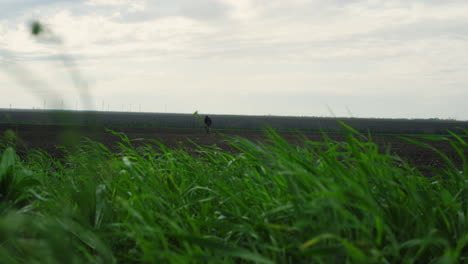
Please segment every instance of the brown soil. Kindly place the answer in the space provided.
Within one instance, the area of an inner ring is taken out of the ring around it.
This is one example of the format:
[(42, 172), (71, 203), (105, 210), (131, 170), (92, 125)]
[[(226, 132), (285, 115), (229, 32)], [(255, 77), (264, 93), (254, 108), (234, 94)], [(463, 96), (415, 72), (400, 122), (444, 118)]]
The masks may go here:
[[(191, 141), (199, 145), (215, 145), (220, 148), (227, 151), (236, 151), (228, 144), (228, 139), (234, 136), (239, 136), (253, 141), (257, 141), (265, 139), (265, 132), (261, 131), (223, 130), (214, 130), (208, 135), (203, 128), (197, 129), (151, 128), (113, 128), (114, 131), (125, 133), (136, 145), (142, 144), (140, 139), (153, 139), (158, 141), (170, 148), (193, 148)], [(65, 144), (74, 138), (69, 136), (72, 132), (81, 136), (85, 136), (98, 141), (111, 148), (115, 147), (119, 138), (101, 127), (67, 127), (55, 125), (8, 125), (2, 124), (0, 127), (0, 133), (4, 134), (7, 130), (11, 130), (18, 136), (17, 147), (20, 154), (29, 148), (40, 148), (45, 150), (56, 156), (60, 156), (61, 152), (56, 146)], [(389, 148), (392, 154), (397, 155), (411, 164), (421, 168), (429, 166), (430, 167), (441, 168), (445, 165), (439, 155), (428, 149), (407, 142), (396, 135), (372, 135), (372, 141), (378, 144), (382, 152)], [(323, 141), (323, 135), (319, 133), (314, 133), (280, 132), (279, 134), (288, 141), (293, 144), (301, 144), (300, 136), (304, 136), (313, 141)], [(460, 167), (461, 163), (456, 154), (448, 143), (443, 141), (426, 141), (427, 143), (446, 154)], [(344, 141), (344, 135), (336, 133), (327, 135), (334, 140), (339, 141)]]

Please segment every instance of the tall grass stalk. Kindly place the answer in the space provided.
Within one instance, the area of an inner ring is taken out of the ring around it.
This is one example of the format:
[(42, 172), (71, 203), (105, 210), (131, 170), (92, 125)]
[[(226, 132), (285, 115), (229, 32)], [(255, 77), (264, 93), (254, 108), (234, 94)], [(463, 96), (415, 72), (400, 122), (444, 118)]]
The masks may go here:
[(381, 152), (371, 140), (348, 128), (345, 142), (336, 142), (325, 136), (325, 142), (304, 141), (302, 147), (291, 145), (273, 131), (267, 132), (268, 140), (260, 144), (238, 137), (231, 143), (239, 151), (228, 153), (214, 147), (193, 146), (191, 151), (169, 149), (159, 142), (148, 140), (144, 147), (137, 147), (122, 133), (118, 151), (111, 151), (101, 143), (89, 141), (59, 160), (39, 151), (31, 151), (22, 159), (17, 157), (13, 148), (3, 143), (0, 170), (0, 262), (5, 263), (280, 263), (452, 263), (467, 262), (468, 224), (467, 162), (464, 153), (468, 144), (455, 134), (451, 143), (464, 163), (463, 171), (455, 170), (448, 159), (448, 169), (429, 179), (398, 158)]

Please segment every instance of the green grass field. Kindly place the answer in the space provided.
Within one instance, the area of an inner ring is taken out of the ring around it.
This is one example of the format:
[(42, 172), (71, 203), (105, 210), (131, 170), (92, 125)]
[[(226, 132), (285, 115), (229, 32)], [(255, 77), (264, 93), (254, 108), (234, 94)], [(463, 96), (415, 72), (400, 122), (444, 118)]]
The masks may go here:
[(329, 139), (324, 142), (305, 141), (302, 147), (290, 145), (273, 131), (269, 132), (267, 141), (262, 144), (238, 138), (231, 143), (239, 150), (237, 154), (227, 153), (213, 147), (196, 146), (197, 152), (168, 148), (157, 142), (149, 141), (146, 147), (135, 148), (125, 135), (121, 135), (120, 150), (112, 152), (100, 143), (88, 141), (59, 160), (39, 150), (30, 150), (22, 160), (16, 155), (13, 138), (4, 138), (1, 144), (0, 185), (0, 263), (464, 263), (468, 262), (468, 165), (465, 155), (468, 145), (462, 138), (452, 134), (451, 143), (463, 162), (463, 168), (458, 168), (440, 152), (447, 163), (446, 168), (429, 179), (397, 157), (380, 153), (376, 144), (349, 128), (346, 142), (335, 142)]

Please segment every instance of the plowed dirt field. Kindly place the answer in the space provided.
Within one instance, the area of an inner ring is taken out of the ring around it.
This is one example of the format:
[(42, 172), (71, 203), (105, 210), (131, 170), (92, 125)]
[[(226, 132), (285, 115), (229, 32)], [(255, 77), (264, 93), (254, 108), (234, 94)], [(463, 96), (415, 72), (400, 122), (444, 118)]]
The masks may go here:
[[(155, 139), (170, 148), (181, 148), (192, 150), (196, 148), (193, 143), (200, 145), (210, 146), (214, 145), (226, 151), (237, 152), (229, 143), (231, 137), (242, 137), (254, 141), (261, 141), (266, 139), (264, 131), (226, 130), (213, 130), (208, 135), (203, 128), (195, 129), (169, 128), (114, 128), (113, 131), (125, 133), (137, 146), (142, 144), (143, 139)], [(57, 146), (69, 143), (71, 131), (81, 137), (86, 137), (96, 140), (113, 149), (119, 140), (118, 136), (112, 134), (103, 127), (70, 127), (55, 125), (28, 125), (18, 124), (14, 125), (0, 124), (0, 131), (3, 135), (8, 130), (14, 131), (17, 136), (17, 150), (21, 156), (30, 148), (39, 148), (45, 150), (58, 157), (64, 154)], [(444, 163), (438, 154), (433, 151), (405, 141), (400, 135), (372, 135), (372, 141), (377, 144), (383, 153), (387, 148), (395, 155), (420, 168), (428, 175), (433, 174), (425, 167), (443, 168)], [(324, 141), (322, 133), (300, 132), (278, 132), (282, 137), (292, 144), (303, 145), (303, 137), (313, 141)], [(446, 154), (461, 168), (461, 162), (448, 142), (442, 141), (423, 140), (416, 136), (406, 136), (427, 143)], [(338, 141), (344, 141), (344, 136), (339, 133), (328, 133), (329, 138)]]

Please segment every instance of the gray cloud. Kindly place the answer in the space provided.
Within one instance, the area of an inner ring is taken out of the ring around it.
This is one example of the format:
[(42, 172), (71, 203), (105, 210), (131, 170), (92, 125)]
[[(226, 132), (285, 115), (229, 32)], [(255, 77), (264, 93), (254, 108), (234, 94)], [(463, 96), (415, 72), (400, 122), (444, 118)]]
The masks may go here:
[(34, 11), (39, 9), (44, 10), (54, 7), (63, 7), (73, 5), (77, 5), (81, 4), (86, 0), (2, 0), (0, 4), (0, 10), (2, 10), (2, 15), (0, 19), (8, 20), (9, 19), (13, 19), (27, 15)]
[[(152, 85), (156, 83), (167, 91), (194, 94), (202, 98), (219, 89), (220, 105), (212, 105), (212, 112), (237, 112), (236, 103), (225, 103), (231, 100), (245, 101), (249, 98), (250, 106), (243, 109), (245, 114), (279, 113), (300, 115), (301, 111), (310, 115), (325, 107), (327, 101), (333, 109), (347, 104), (357, 116), (397, 116), (411, 115), (415, 117), (426, 115), (433, 117), (446, 106), (452, 112), (462, 105), (463, 89), (467, 83), (465, 75), (468, 68), (468, 20), (462, 11), (468, 7), (465, 0), (366, 1), (362, 0), (253, 0), (249, 1), (195, 0), (147, 0), (145, 8), (130, 9), (131, 1), (118, 5), (84, 5), (85, 1), (63, 0), (4, 0), (0, 6), (9, 13), (0, 20), (16, 26), (19, 20), (40, 13), (71, 46), (70, 53), (89, 68), (89, 72), (104, 91), (125, 90), (130, 86), (147, 88), (148, 98), (157, 94)], [(20, 61), (37, 65), (53, 64), (58, 59), (57, 50), (42, 46), (21, 35), (21, 26), (15, 30), (5, 27), (0, 29), (8, 37), (0, 38), (0, 43), (15, 43), (8, 46)], [(438, 105), (441, 89), (446, 95), (446, 103)], [(430, 99), (423, 102), (418, 101), (421, 94)], [(396, 112), (390, 108), (399, 104), (403, 106)], [(197, 109), (187, 101), (186, 108)], [(337, 112), (347, 113), (342, 106)], [(5, 51), (0, 49), (0, 60)], [(1, 6), (6, 1), (8, 7)]]
[(128, 11), (126, 6), (93, 6), (92, 8), (84, 6), (84, 7), (73, 9), (74, 14), (94, 13), (102, 15), (111, 15), (118, 11), (120, 15), (112, 19), (121, 23), (134, 23), (148, 21), (161, 18), (177, 16), (186, 17), (192, 19), (208, 21), (213, 20), (217, 20), (226, 18), (229, 11), (229, 6), (217, 0), (199, 0), (195, 1), (191, 0), (173, 0), (169, 1), (151, 1), (145, 2), (145, 8), (141, 10), (129, 12)]
[(205, 20), (222, 19), (227, 17), (229, 11), (229, 7), (227, 5), (215, 0), (200, 0), (198, 1), (186, 0), (181, 3), (180, 11), (182, 15), (188, 17), (196, 19)]

